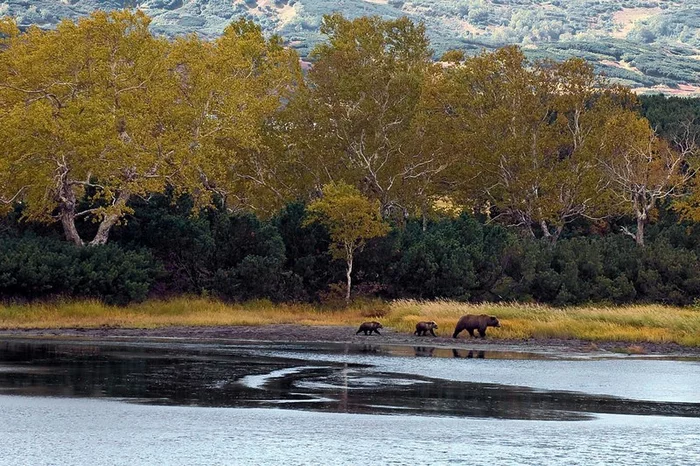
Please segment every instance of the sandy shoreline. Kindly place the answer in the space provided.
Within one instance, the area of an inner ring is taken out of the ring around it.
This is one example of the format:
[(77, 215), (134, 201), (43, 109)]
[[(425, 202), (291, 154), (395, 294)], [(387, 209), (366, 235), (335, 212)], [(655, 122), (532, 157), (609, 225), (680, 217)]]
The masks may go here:
[(174, 339), (205, 342), (228, 341), (252, 341), (288, 343), (312, 342), (317, 343), (341, 343), (414, 346), (442, 348), (523, 351), (550, 351), (580, 353), (627, 353), (667, 356), (700, 356), (700, 348), (683, 346), (675, 343), (626, 342), (618, 341), (592, 342), (583, 340), (545, 339), (511, 340), (505, 339), (470, 339), (465, 334), (456, 339), (440, 336), (419, 337), (406, 333), (399, 333), (387, 328), (382, 330), (382, 335), (355, 335), (356, 327), (333, 326), (269, 325), (259, 326), (216, 326), (186, 327), (174, 326), (149, 329), (110, 327), (43, 329), (0, 329), (0, 339), (55, 339), (122, 340)]

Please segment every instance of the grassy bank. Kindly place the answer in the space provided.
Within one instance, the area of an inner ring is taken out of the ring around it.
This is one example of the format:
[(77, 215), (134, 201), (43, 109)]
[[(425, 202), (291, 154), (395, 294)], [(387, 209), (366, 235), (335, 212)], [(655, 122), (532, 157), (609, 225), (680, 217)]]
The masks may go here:
[(379, 320), (386, 326), (400, 332), (412, 333), (416, 322), (423, 320), (435, 320), (439, 326), (438, 335), (449, 337), (459, 316), (469, 313), (495, 315), (501, 320), (502, 329), (489, 329), (489, 338), (499, 339), (554, 338), (600, 341), (651, 342), (658, 343), (673, 342), (688, 346), (700, 346), (700, 310), (656, 305), (616, 306), (592, 306), (561, 309), (538, 305), (496, 304), (473, 305), (446, 301), (423, 302), (403, 300), (385, 304), (364, 304), (341, 310), (323, 309), (308, 305), (276, 305), (266, 302), (253, 302), (242, 304), (228, 304), (200, 298), (179, 298), (166, 301), (150, 301), (125, 307), (110, 307), (95, 301), (44, 303), (0, 306), (0, 328), (60, 328), (108, 326), (150, 328), (166, 326), (200, 326), (294, 324), (308, 325), (355, 326), (366, 320)]

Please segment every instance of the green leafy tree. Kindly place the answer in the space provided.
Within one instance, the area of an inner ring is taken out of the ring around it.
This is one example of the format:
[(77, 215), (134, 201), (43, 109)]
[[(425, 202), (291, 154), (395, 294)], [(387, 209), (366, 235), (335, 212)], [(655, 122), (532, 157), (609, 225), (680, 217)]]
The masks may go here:
[(314, 65), (308, 74), (308, 88), (297, 96), (293, 105), (296, 116), (294, 126), (298, 135), (294, 138), (298, 165), (307, 175), (306, 182), (318, 189), (325, 183), (341, 180), (358, 187), (366, 196), (380, 201), (383, 215), (398, 214), (404, 216), (421, 205), (426, 182), (445, 169), (440, 156), (431, 145), (423, 143), (424, 122), (417, 120), (421, 110), (425, 74), (430, 65), (431, 53), (423, 24), (416, 25), (408, 19), (384, 20), (378, 17), (365, 17), (349, 20), (337, 14), (324, 17), (320, 31), (329, 38), (313, 50)]
[[(0, 184), (5, 199), (14, 197), (19, 191), (26, 207), (23, 214), (29, 219), (47, 221), (60, 220), (67, 240), (81, 246), (85, 243), (76, 226), (76, 220), (89, 218), (98, 223), (98, 230), (90, 244), (105, 244), (112, 227), (131, 210), (128, 203), (132, 198), (161, 190), (166, 183), (175, 181), (181, 165), (183, 152), (175, 148), (179, 133), (173, 131), (171, 107), (175, 101), (171, 76), (166, 63), (168, 42), (154, 37), (148, 30), (150, 19), (140, 12), (119, 11), (110, 13), (98, 12), (78, 22), (64, 21), (54, 30), (46, 31), (33, 27), (21, 34), (12, 20), (3, 20), (0, 38), (0, 137), (3, 147), (1, 166), (8, 168)], [(89, 196), (90, 206), (81, 210), (80, 201)]]
[(517, 47), (507, 47), (492, 53), (486, 53), (447, 66), (436, 86), (439, 97), (433, 125), (441, 125), (449, 143), (462, 162), (453, 166), (451, 178), (458, 199), (469, 207), (496, 212), (497, 219), (509, 225), (520, 227), (534, 237), (538, 234), (556, 243), (566, 224), (580, 217), (605, 216), (605, 179), (597, 161), (601, 147), (602, 132), (598, 131), (611, 113), (620, 106), (615, 103), (626, 93), (616, 88), (609, 88), (596, 77), (591, 66), (578, 58), (559, 63), (547, 61), (530, 63)]
[(363, 196), (358, 189), (345, 183), (341, 182), (328, 184), (323, 187), (323, 197), (310, 203), (307, 210), (308, 214), (305, 224), (316, 222), (320, 223), (328, 229), (332, 242), (330, 249), (332, 256), (337, 259), (344, 259), (346, 263), (346, 278), (347, 282), (346, 301), (350, 302), (352, 280), (353, 260), (356, 252), (361, 251), (369, 239), (383, 236), (389, 232), (389, 226), (382, 219), (380, 212), (380, 205), (378, 201), (372, 201)]

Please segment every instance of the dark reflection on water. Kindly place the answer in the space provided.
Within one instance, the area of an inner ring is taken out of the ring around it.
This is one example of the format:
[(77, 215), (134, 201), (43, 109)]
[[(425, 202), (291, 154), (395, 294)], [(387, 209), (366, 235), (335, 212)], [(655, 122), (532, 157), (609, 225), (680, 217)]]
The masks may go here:
[[(218, 347), (198, 345), (146, 344), (102, 344), (27, 342), (0, 342), (0, 393), (45, 396), (115, 398), (147, 404), (237, 407), (277, 406), (295, 409), (378, 414), (398, 413), (501, 418), (506, 419), (575, 420), (589, 419), (593, 413), (638, 414), (700, 417), (700, 405), (691, 403), (668, 403), (632, 400), (574, 392), (534, 390), (524, 387), (443, 380), (421, 375), (394, 374), (380, 371), (369, 365), (303, 360), (265, 355), (257, 346)], [(423, 357), (437, 355), (468, 359), (481, 359), (496, 355), (490, 352), (441, 349), (426, 347), (385, 347), (369, 345), (349, 345), (343, 351), (371, 356), (384, 354)], [(322, 352), (319, 346), (310, 345), (303, 349)]]
[(480, 351), (475, 351), (471, 350), (467, 351), (461, 351), (453, 348), (452, 353), (455, 358), (464, 358), (471, 359), (475, 358), (480, 359), (485, 359), (486, 352), (482, 350)]

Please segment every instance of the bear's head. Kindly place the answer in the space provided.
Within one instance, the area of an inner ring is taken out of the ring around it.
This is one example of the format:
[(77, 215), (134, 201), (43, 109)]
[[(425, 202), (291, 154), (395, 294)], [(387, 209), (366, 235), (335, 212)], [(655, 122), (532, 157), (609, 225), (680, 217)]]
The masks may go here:
[(497, 327), (501, 327), (501, 326), (497, 318), (493, 316), (489, 316), (488, 326)]

